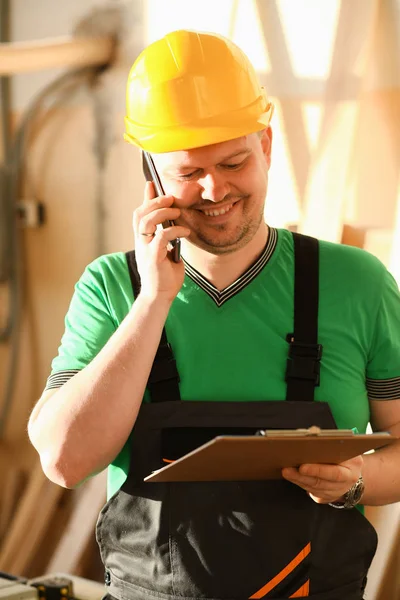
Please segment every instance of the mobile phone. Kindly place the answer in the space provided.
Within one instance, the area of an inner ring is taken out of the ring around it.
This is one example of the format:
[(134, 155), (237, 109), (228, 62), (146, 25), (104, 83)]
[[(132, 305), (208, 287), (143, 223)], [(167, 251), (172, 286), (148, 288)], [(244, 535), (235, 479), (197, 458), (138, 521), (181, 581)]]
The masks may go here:
[[(144, 175), (147, 181), (153, 181), (157, 195), (158, 196), (166, 195), (165, 194), (159, 175), (156, 169), (151, 155), (147, 151), (142, 151), (142, 166)], [(181, 240), (178, 238), (170, 242), (172, 248), (172, 257), (174, 262), (179, 262), (181, 254)], [(162, 227), (169, 227), (175, 225), (174, 221), (169, 220), (162, 223)]]

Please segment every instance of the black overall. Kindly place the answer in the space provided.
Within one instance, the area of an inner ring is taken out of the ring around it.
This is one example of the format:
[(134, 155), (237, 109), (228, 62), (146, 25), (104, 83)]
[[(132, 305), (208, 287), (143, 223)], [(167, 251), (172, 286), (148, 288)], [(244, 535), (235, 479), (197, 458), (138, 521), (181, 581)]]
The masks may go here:
[[(286, 481), (144, 483), (142, 478), (164, 465), (163, 458), (175, 459), (219, 434), (251, 434), (260, 429), (303, 428), (316, 425), (322, 428), (337, 428), (328, 403), (314, 402), (314, 387), (318, 385), (322, 349), (318, 342), (318, 301), (319, 249), (317, 240), (295, 234), (295, 309), (293, 333), (288, 334), (287, 401), (243, 402), (180, 401), (177, 370), (164, 330), (148, 384), (153, 402), (142, 405), (133, 430), (130, 469), (126, 482), (101, 511), (97, 527), (97, 538), (105, 567), (108, 594), (120, 600), (193, 599), (225, 600), (310, 598), (314, 600), (362, 600), (368, 570), (376, 549), (377, 540), (375, 530), (357, 509), (343, 510), (315, 503), (304, 490)], [(133, 253), (128, 253), (127, 258), (136, 296), (140, 285)]]

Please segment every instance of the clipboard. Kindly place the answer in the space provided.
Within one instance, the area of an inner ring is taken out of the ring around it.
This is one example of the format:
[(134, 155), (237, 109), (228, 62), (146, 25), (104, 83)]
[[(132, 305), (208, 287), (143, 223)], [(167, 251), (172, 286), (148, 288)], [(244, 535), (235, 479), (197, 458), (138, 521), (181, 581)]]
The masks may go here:
[(306, 463), (337, 464), (371, 450), (376, 450), (400, 439), (387, 432), (364, 434), (356, 434), (351, 430), (321, 430), (315, 426), (309, 429), (295, 430), (275, 430), (262, 432), (261, 435), (241, 436), (218, 436), (173, 462), (145, 477), (144, 482), (215, 481), (235, 481), (281, 479), (281, 469), (285, 467), (295, 467)]

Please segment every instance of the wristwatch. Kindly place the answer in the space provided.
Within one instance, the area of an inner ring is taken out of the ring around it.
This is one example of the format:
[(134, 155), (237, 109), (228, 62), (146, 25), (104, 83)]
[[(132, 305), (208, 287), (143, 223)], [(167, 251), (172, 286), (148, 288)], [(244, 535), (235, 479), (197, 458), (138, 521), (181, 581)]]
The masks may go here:
[(344, 496), (344, 500), (333, 502), (328, 504), (334, 508), (345, 509), (350, 509), (355, 507), (359, 503), (365, 490), (364, 481), (361, 474), (357, 481), (348, 491)]

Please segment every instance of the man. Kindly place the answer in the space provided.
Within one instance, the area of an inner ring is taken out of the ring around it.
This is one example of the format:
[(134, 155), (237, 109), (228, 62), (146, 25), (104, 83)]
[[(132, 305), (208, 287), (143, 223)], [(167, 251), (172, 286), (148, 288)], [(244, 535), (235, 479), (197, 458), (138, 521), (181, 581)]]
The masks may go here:
[[(263, 218), (272, 143), (271, 118), (273, 110), (245, 54), (229, 40), (216, 35), (177, 30), (146, 48), (131, 69), (127, 91), (126, 139), (152, 155), (166, 194), (157, 198), (153, 184), (147, 183), (144, 202), (134, 213), (135, 255), (118, 253), (102, 257), (91, 263), (78, 283), (66, 320), (66, 330), (45, 391), (31, 414), (29, 434), (50, 480), (70, 488), (109, 466), (109, 499), (98, 520), (97, 537), (105, 567), (109, 594), (121, 600), (157, 598), (312, 598), (316, 600), (361, 600), (376, 543), (375, 532), (355, 504), (382, 504), (400, 501), (399, 444), (335, 465), (313, 464), (283, 469), (281, 481), (145, 483), (143, 477), (220, 433), (255, 433), (258, 429), (310, 427), (365, 429), (369, 420), (375, 429), (400, 433), (400, 300), (396, 284), (379, 260), (358, 249), (321, 242), (268, 227)], [(170, 243), (181, 238), (183, 261), (173, 262)]]

